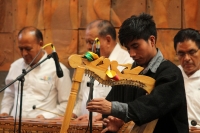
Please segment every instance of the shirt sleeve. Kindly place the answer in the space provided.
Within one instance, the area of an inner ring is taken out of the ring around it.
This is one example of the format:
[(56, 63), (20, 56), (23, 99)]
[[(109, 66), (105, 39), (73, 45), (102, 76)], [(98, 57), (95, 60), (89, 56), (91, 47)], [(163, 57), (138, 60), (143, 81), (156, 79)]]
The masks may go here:
[[(12, 108), (14, 104), (15, 92), (14, 84), (12, 84), (12, 85), (5, 89), (3, 97), (1, 104), (1, 113), (5, 113), (10, 114)], [(8, 74), (5, 80), (6, 85), (7, 84), (11, 82), (14, 75), (12, 73), (12, 69), (10, 69)]]
[(122, 119), (127, 122), (128, 121), (130, 121), (130, 118), (128, 116), (128, 104), (126, 103), (122, 103), (115, 101), (111, 102), (112, 104), (111, 110), (111, 114), (112, 116), (116, 116), (121, 119)]

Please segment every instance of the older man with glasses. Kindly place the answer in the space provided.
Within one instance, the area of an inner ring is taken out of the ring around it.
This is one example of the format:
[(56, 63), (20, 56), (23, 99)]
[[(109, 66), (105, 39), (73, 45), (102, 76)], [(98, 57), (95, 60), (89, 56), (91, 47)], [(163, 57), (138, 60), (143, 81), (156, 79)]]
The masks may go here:
[(174, 39), (174, 47), (181, 65), (178, 67), (181, 69), (184, 79), (187, 102), (188, 120), (191, 127), (191, 121), (194, 120), (198, 123), (200, 123), (200, 69), (200, 54), (199, 50), (200, 46), (200, 34), (197, 30), (189, 28), (180, 30), (175, 36)]

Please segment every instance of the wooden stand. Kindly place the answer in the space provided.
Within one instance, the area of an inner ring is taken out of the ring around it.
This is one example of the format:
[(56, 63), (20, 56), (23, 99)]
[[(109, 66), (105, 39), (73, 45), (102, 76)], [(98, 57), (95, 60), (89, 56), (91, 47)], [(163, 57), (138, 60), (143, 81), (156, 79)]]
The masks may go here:
[(80, 84), (82, 80), (83, 75), (85, 71), (86, 70), (82, 67), (78, 67), (75, 71), (72, 81), (72, 86), (70, 95), (67, 106), (66, 111), (65, 113), (63, 122), (61, 128), (60, 133), (64, 133), (68, 131), (67, 130), (69, 127), (70, 122), (74, 106), (76, 99), (77, 94), (79, 87)]

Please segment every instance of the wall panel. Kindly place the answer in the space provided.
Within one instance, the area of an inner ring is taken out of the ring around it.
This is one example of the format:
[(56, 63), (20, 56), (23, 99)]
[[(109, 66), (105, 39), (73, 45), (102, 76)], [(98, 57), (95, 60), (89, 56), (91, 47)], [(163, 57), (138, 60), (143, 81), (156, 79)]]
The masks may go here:
[(183, 19), (181, 17), (181, 0), (147, 0), (147, 12), (153, 15), (155, 21), (157, 25), (157, 28), (181, 28), (181, 21), (179, 20)]
[(110, 10), (111, 14), (111, 20), (112, 24), (116, 27), (120, 27), (123, 21), (133, 15), (135, 15), (139, 14), (143, 12), (146, 12), (146, 0), (112, 0), (111, 11)]
[[(11, 63), (21, 57), (17, 47), (17, 34), (20, 29), (25, 26), (34, 26), (40, 29), (44, 36), (44, 44), (51, 42), (55, 45), (61, 62), (67, 65), (67, 60), (70, 55), (74, 53), (78, 53), (83, 54), (86, 50), (84, 36), (86, 27), (88, 23), (96, 19), (105, 19), (110, 21), (114, 25), (118, 32), (119, 27), (124, 20), (132, 15), (137, 15), (143, 12), (152, 14), (157, 25), (158, 31), (158, 38), (157, 45), (161, 50), (166, 58), (172, 61), (176, 64), (178, 63), (173, 47), (173, 43), (172, 41), (173, 37), (179, 29), (191, 27), (200, 30), (200, 4), (199, 0), (0, 0), (0, 45), (2, 48), (0, 51), (0, 70), (8, 70)], [(51, 54), (51, 48), (46, 48), (47, 52)]]
[(0, 71), (5, 71), (9, 69), (10, 65), (13, 61), (13, 55), (14, 57), (13, 53), (14, 49), (13, 48), (13, 34), (11, 33), (0, 33), (0, 49), (1, 47), (0, 54)]
[(200, 8), (199, 10), (200, 6), (200, 1), (198, 0), (193, 0), (187, 1), (189, 0), (183, 0), (183, 12), (182, 10), (183, 16), (183, 27), (185, 28), (189, 27), (194, 28), (200, 30)]
[(179, 31), (177, 30), (158, 30), (158, 34), (157, 43), (156, 42), (157, 47), (161, 50), (162, 53), (165, 58), (166, 59), (170, 60), (174, 63), (178, 65), (179, 64), (178, 61), (174, 48), (173, 43), (173, 36), (175, 36), (175, 34)]

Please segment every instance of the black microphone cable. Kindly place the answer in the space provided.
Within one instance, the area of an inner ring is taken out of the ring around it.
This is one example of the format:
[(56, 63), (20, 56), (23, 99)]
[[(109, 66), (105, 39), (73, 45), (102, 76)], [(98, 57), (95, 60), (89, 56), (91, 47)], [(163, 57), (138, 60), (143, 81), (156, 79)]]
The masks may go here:
[[(25, 70), (27, 70), (32, 64), (42, 51), (44, 52), (43, 49), (40, 49), (40, 50), (31, 62), (32, 63), (29, 63)], [(36, 64), (37, 64), (37, 63), (36, 62)]]

